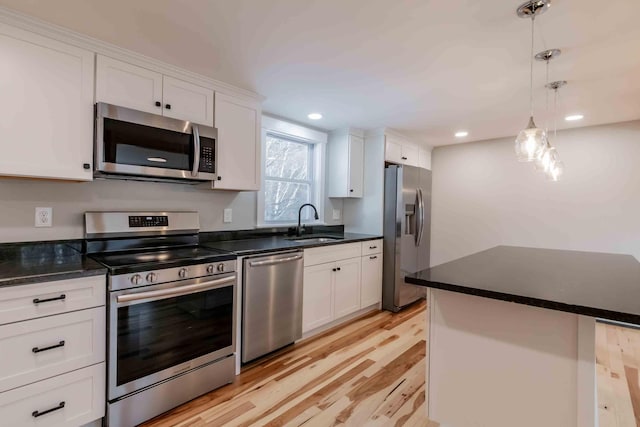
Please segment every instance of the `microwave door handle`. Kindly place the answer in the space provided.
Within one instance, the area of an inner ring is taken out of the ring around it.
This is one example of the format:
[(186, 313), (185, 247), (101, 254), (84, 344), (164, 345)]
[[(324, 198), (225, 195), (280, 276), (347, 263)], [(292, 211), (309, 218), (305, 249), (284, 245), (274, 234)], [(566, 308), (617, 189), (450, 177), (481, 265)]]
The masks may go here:
[(200, 164), (200, 151), (201, 153), (200, 144), (200, 138), (198, 126), (194, 124), (192, 128), (194, 140), (194, 158), (193, 167), (191, 173), (192, 177), (196, 177), (198, 175)]

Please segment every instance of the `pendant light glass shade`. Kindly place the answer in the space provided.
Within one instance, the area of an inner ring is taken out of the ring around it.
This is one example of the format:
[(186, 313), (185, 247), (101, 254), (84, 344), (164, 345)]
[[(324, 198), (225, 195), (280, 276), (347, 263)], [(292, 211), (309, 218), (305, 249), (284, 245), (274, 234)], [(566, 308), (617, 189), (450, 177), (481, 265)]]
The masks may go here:
[(546, 146), (546, 134), (543, 129), (537, 128), (533, 120), (533, 117), (530, 117), (529, 123), (526, 129), (520, 131), (515, 141), (515, 150), (518, 162), (531, 162), (537, 159), (542, 153)]
[(546, 173), (546, 177), (549, 181), (553, 181), (555, 182), (559, 181), (564, 173), (564, 163), (561, 161), (557, 160), (551, 164), (549, 171)]
[(540, 172), (544, 173), (548, 173), (555, 162), (559, 161), (559, 156), (555, 147), (552, 146), (548, 143), (546, 147), (536, 159), (535, 162), (535, 169)]

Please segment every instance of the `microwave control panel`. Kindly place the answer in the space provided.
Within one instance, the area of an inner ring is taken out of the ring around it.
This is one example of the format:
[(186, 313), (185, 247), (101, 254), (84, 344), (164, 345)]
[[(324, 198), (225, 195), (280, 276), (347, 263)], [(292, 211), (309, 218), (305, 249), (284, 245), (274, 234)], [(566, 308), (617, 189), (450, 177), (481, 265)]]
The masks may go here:
[(159, 227), (168, 226), (168, 216), (129, 216), (129, 227), (133, 228), (148, 227)]
[(214, 161), (215, 157), (214, 148), (215, 140), (203, 137), (201, 137), (200, 158), (200, 162), (199, 171), (209, 173), (215, 173)]

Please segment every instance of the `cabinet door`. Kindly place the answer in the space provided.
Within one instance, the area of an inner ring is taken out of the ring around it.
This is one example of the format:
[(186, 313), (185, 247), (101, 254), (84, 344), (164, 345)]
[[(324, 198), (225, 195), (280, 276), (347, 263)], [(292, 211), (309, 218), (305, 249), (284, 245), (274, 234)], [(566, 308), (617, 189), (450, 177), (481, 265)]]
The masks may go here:
[(260, 105), (254, 101), (247, 101), (219, 93), (215, 93), (215, 126), (218, 130), (217, 156), (218, 162), (218, 180), (213, 183), (213, 189), (244, 190), (251, 190), (255, 191), (260, 189), (260, 159), (261, 155), (260, 144)]
[(419, 150), (417, 147), (410, 145), (402, 145), (402, 163), (412, 166), (419, 166)]
[(428, 151), (420, 148), (419, 153), (419, 167), (430, 170), (431, 168), (431, 152)]
[(329, 263), (304, 268), (303, 287), (303, 333), (328, 323), (333, 319), (333, 293), (334, 263)]
[(385, 150), (385, 160), (389, 162), (396, 163), (403, 163), (402, 156), (402, 147), (401, 143), (386, 135)]
[(209, 126), (213, 126), (213, 120), (214, 94), (213, 90), (192, 84), (172, 77), (163, 76), (163, 115), (181, 120), (185, 120)]
[(0, 157), (0, 175), (89, 181), (93, 179), (92, 169), (93, 157), (93, 94), (94, 54), (90, 52), (5, 25), (0, 23), (0, 95), (2, 99), (0, 106), (0, 140), (3, 148)]
[(162, 102), (162, 74), (104, 56), (98, 55), (96, 63), (96, 102), (103, 102), (107, 103), (156, 114), (162, 114), (163, 109)]
[(360, 307), (364, 308), (377, 303), (381, 302), (382, 284), (382, 273), (383, 269), (382, 254), (378, 254), (365, 256), (362, 257), (362, 275), (361, 298)]
[(364, 150), (364, 139), (357, 136), (349, 135), (349, 197), (363, 197), (363, 184)]
[(361, 257), (336, 262), (336, 266), (334, 292), (334, 318), (336, 319), (354, 312), (360, 308), (360, 302), (361, 298), (360, 294), (361, 284)]

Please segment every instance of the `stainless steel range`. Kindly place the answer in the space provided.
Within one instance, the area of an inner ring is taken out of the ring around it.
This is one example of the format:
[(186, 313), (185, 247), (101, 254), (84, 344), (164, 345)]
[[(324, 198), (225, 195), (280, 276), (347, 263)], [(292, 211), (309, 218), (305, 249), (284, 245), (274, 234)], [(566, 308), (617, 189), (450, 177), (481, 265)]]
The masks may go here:
[(85, 214), (86, 236), (86, 253), (109, 268), (108, 283), (107, 426), (133, 426), (218, 387), (233, 381), (235, 368), (236, 255), (198, 246), (199, 221), (197, 212), (89, 212)]

